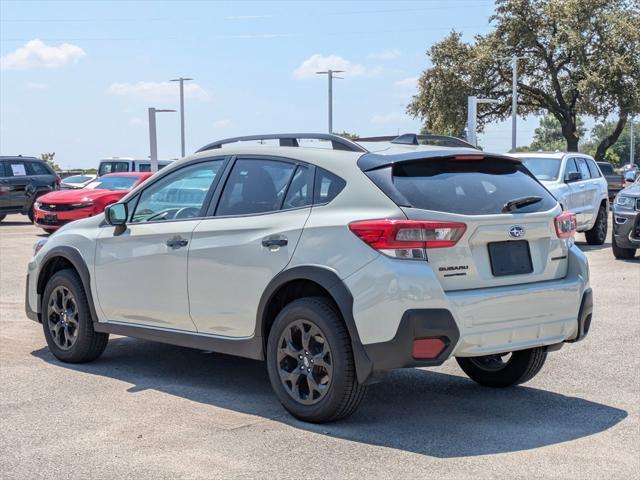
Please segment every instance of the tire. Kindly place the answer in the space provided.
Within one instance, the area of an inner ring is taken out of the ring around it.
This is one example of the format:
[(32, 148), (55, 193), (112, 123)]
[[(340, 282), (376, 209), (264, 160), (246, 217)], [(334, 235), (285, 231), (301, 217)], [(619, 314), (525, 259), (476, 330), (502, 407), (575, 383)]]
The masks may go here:
[(1, 222), (6, 218), (6, 214), (0, 214), (0, 222)]
[(625, 248), (618, 246), (617, 241), (616, 243), (615, 235), (612, 235), (612, 250), (613, 254), (616, 259), (633, 259), (636, 253), (636, 249), (632, 248)]
[(596, 221), (592, 229), (585, 231), (585, 236), (586, 240), (589, 245), (601, 245), (605, 242), (607, 234), (607, 213), (604, 206), (600, 206), (597, 216)]
[(42, 303), (42, 322), (44, 333), (49, 349), (57, 359), (69, 363), (81, 363), (93, 361), (99, 357), (106, 348), (109, 334), (95, 332), (93, 328), (93, 322), (86, 294), (80, 279), (75, 271), (70, 269), (66, 269), (57, 272), (48, 281), (44, 291)]
[(320, 297), (310, 297), (296, 300), (286, 305), (276, 318), (269, 334), (267, 346), (267, 368), (272, 387), (284, 408), (297, 418), (304, 421), (316, 423), (331, 422), (351, 415), (357, 408), (365, 396), (366, 387), (357, 382), (351, 342), (344, 323), (335, 308), (327, 299)]
[(496, 388), (502, 388), (524, 383), (532, 379), (541, 369), (545, 362), (547, 354), (546, 347), (538, 347), (536, 348), (512, 352), (507, 362), (502, 355), (492, 355), (481, 357), (456, 357), (457, 362), (464, 372), (473, 380), (481, 385)]
[(31, 223), (34, 223), (35, 218), (33, 210), (33, 206), (32, 206), (27, 213), (27, 215)]

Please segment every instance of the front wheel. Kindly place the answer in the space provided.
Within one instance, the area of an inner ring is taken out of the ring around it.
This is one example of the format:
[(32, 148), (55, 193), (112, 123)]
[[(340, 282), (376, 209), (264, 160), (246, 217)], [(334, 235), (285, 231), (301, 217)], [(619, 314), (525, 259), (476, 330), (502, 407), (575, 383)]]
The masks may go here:
[(334, 306), (323, 297), (312, 297), (296, 300), (284, 307), (275, 320), (268, 337), (267, 352), (267, 368), (272, 387), (283, 406), (294, 416), (305, 421), (317, 423), (329, 422), (346, 417), (355, 411), (362, 400), (367, 388), (357, 382), (350, 338), (343, 322)]
[(631, 248), (626, 248), (620, 247), (617, 243), (614, 235), (612, 235), (612, 253), (616, 259), (632, 259), (635, 255), (637, 249)]
[(598, 211), (596, 221), (591, 230), (585, 231), (585, 236), (586, 240), (589, 245), (601, 245), (605, 242), (607, 234), (607, 214), (604, 206), (601, 206)]
[(507, 353), (477, 357), (456, 357), (457, 362), (464, 372), (474, 381), (485, 386), (499, 388), (525, 383), (534, 377), (541, 369), (545, 362), (547, 354), (546, 347), (539, 347), (530, 349)]
[(48, 281), (44, 291), (42, 303), (42, 322), (45, 338), (50, 350), (57, 359), (70, 363), (80, 363), (92, 361), (99, 357), (106, 348), (108, 340), (108, 334), (95, 332), (93, 328), (93, 322), (86, 294), (80, 279), (75, 271), (70, 269), (66, 269), (57, 272)]

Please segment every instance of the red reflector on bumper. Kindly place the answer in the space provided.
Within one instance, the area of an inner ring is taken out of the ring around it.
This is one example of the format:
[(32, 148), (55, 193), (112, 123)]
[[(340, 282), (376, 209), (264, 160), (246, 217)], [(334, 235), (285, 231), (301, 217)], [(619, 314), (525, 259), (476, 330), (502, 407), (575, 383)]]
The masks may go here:
[(416, 359), (434, 359), (445, 349), (446, 345), (440, 338), (425, 338), (423, 339), (417, 339), (413, 341), (412, 356)]

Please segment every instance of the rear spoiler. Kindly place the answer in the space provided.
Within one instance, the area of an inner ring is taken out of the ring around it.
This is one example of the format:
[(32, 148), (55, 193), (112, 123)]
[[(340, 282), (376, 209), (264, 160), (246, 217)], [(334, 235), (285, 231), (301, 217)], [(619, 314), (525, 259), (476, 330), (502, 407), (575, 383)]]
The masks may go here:
[(443, 147), (442, 149), (424, 150), (406, 153), (386, 155), (377, 153), (366, 153), (359, 158), (357, 164), (362, 171), (369, 171), (409, 162), (447, 160), (453, 159), (462, 161), (467, 160), (481, 161), (485, 159), (499, 159), (521, 164), (521, 159), (509, 155), (495, 154), (468, 148), (449, 148)]
[(470, 148), (480, 150), (477, 147), (459, 138), (445, 135), (407, 133), (397, 136), (378, 136), (357, 138), (355, 142), (389, 142), (393, 144), (408, 145), (427, 145), (447, 147)]

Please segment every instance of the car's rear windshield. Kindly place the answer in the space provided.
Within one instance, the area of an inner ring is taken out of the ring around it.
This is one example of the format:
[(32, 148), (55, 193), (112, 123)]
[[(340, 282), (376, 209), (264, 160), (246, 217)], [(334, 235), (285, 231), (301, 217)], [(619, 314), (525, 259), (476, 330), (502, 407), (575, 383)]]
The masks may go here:
[[(470, 160), (438, 159), (396, 164), (392, 170), (392, 185), (404, 199), (403, 203), (411, 207), (436, 211), (471, 215), (498, 214), (509, 210), (513, 213), (526, 213), (550, 210), (556, 205), (556, 199), (517, 162), (499, 159)], [(532, 200), (522, 201), (528, 197), (536, 197)], [(511, 207), (506, 206), (511, 202)]]
[(558, 179), (561, 164), (561, 160), (556, 158), (545, 158), (528, 157), (522, 158), (522, 162), (540, 181), (554, 181)]
[(130, 190), (136, 183), (140, 177), (136, 176), (105, 176), (97, 178), (97, 180), (89, 184), (84, 188), (91, 189), (102, 189), (115, 191), (122, 190)]
[(604, 175), (611, 175), (615, 174), (614, 170), (611, 164), (600, 162), (598, 162), (598, 165), (601, 171)]
[(83, 183), (87, 181), (92, 179), (93, 177), (89, 176), (85, 176), (80, 175), (76, 176), (71, 176), (64, 179), (63, 180), (64, 183), (72, 183), (70, 184), (79, 183)]

